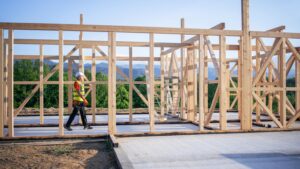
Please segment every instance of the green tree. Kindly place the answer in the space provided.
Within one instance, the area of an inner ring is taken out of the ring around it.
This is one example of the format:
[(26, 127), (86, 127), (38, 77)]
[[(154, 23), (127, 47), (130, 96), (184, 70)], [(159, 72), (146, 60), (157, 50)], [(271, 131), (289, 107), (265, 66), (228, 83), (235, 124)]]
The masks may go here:
[[(133, 91), (133, 108), (147, 108), (147, 105), (146, 105), (135, 91)], [(139, 89), (139, 90), (144, 97), (147, 98), (147, 89), (145, 84), (136, 84), (137, 89)], [(146, 81), (146, 77), (144, 76), (140, 76), (135, 79), (135, 81)]]
[[(96, 105), (97, 107), (106, 108), (108, 107), (108, 85), (106, 84), (100, 84), (96, 86)], [(100, 72), (96, 74), (96, 79), (99, 81), (106, 81), (108, 80), (107, 76)]]
[(120, 109), (124, 109), (128, 108), (129, 104), (129, 94), (128, 89), (124, 86), (126, 85), (118, 85), (117, 88), (116, 94), (117, 108)]

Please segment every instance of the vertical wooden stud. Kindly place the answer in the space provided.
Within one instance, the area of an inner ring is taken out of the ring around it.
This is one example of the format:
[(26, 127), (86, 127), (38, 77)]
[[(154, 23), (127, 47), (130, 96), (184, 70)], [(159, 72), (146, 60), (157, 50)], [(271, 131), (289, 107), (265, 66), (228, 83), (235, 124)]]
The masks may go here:
[[(84, 52), (82, 46), (80, 46), (79, 51), (79, 58), (80, 56), (79, 61), (79, 71), (83, 73), (84, 73)], [(79, 41), (82, 41), (83, 39), (83, 33), (84, 32), (80, 31), (79, 36)], [(83, 14), (80, 14), (80, 25), (83, 25)]]
[(129, 48), (129, 121), (132, 122), (133, 118), (133, 100), (132, 102), (133, 96), (133, 69), (132, 71), (133, 67), (132, 59), (133, 55), (133, 50), (131, 45)]
[[(69, 83), (68, 88), (68, 112), (70, 113), (72, 112), (73, 102), (73, 85), (70, 85)], [(72, 81), (73, 72), (73, 68), (72, 70), (73, 67), (72, 64), (73, 66), (73, 61), (72, 59), (68, 59), (68, 81)]]
[(203, 35), (199, 35), (199, 44), (198, 49), (199, 55), (198, 53), (199, 59), (199, 130), (204, 130), (204, 108), (205, 110), (204, 105), (205, 107), (204, 103), (205, 85), (204, 73), (205, 75), (204, 60), (204, 39)]
[(188, 49), (187, 62), (187, 66), (188, 70), (187, 75), (188, 95), (187, 102), (187, 117), (188, 121), (195, 121), (195, 107), (194, 86), (194, 75), (195, 71), (194, 66), (194, 49), (190, 48), (192, 49)]
[[(273, 94), (271, 91), (268, 95), (268, 107), (273, 113)], [(269, 72), (268, 73), (268, 82), (271, 83), (273, 82), (273, 68), (270, 64), (268, 67)], [(270, 89), (270, 88), (269, 84), (267, 88)]]
[(4, 95), (4, 81), (4, 34), (3, 29), (0, 29), (0, 138), (4, 137)]
[(242, 77), (241, 81), (242, 85), (241, 96), (241, 103), (242, 107), (241, 112), (241, 129), (244, 130), (250, 130), (252, 127), (252, 74), (252, 60), (250, 46), (251, 40), (250, 42), (249, 25), (249, 0), (241, 0), (242, 4), (242, 50), (242, 68), (241, 66), (242, 72)]
[(109, 118), (108, 125), (108, 130), (109, 134), (115, 134), (116, 132), (116, 37), (115, 32), (109, 32), (109, 41), (110, 45), (109, 52), (109, 58), (108, 63), (109, 61), (108, 74), (108, 102), (108, 120)]
[(93, 45), (92, 50), (92, 67), (91, 74), (92, 85), (91, 102), (92, 118), (92, 123), (96, 123), (96, 61), (95, 48)]
[(296, 71), (296, 75), (295, 73), (296, 78), (295, 80), (296, 84), (295, 87), (297, 88), (296, 95), (296, 110), (299, 111), (300, 109), (300, 60), (296, 60), (295, 62), (296, 66), (295, 64), (296, 69), (295, 69)]
[[(261, 51), (260, 46), (261, 46), (259, 41), (257, 37), (256, 40), (256, 68), (255, 66), (256, 70), (256, 75), (259, 72), (260, 68), (261, 61), (260, 54), (260, 49)], [(256, 109), (256, 123), (260, 123), (260, 121), (261, 109), (259, 104), (257, 104)], [(255, 93), (259, 96), (262, 94), (260, 93), (262, 92), (258, 91)]]
[(220, 129), (222, 130), (226, 130), (227, 126), (227, 99), (228, 101), (227, 92), (227, 88), (226, 90), (227, 84), (227, 77), (226, 58), (225, 37), (222, 35), (219, 40), (220, 44), (220, 50), (219, 61), (220, 65), (219, 74), (220, 95), (220, 101), (219, 99), (220, 107)]
[[(160, 75), (161, 79), (160, 83), (161, 81), (160, 86), (160, 95), (161, 109), (160, 111), (161, 117), (164, 117), (165, 113), (165, 87), (164, 83), (165, 79), (164, 76), (165, 78), (165, 69), (164, 71), (165, 64), (164, 62), (165, 58), (164, 60), (165, 56), (163, 55), (161, 55), (160, 60)], [(161, 53), (163, 50), (163, 48), (161, 48)]]
[(149, 106), (150, 122), (150, 132), (153, 132), (154, 130), (154, 125), (155, 121), (154, 116), (155, 112), (154, 105), (154, 91), (155, 87), (154, 80), (154, 34), (150, 32), (149, 37), (150, 49), (149, 54), (150, 52), (149, 61), (149, 73), (150, 93), (150, 100), (148, 100)]
[(14, 30), (10, 29), (8, 35), (9, 42), (8, 43), (8, 71), (7, 87), (8, 89), (8, 103), (7, 107), (8, 119), (8, 136), (10, 137), (14, 137), (14, 75), (13, 69), (14, 71), (14, 40), (13, 31)]
[(203, 67), (204, 75), (204, 119), (206, 118), (206, 114), (207, 116), (209, 112), (208, 97), (208, 93), (209, 95), (208, 90), (208, 62), (207, 47), (208, 46), (204, 45), (204, 69)]
[[(180, 49), (181, 55), (181, 62), (180, 60), (181, 68), (181, 72), (180, 70), (181, 74), (180, 87), (181, 106), (181, 118), (184, 118), (185, 110), (185, 106), (186, 102), (184, 88), (185, 84), (184, 86), (184, 63), (185, 53), (183, 48)], [(181, 27), (183, 30), (185, 26), (185, 22), (183, 17), (181, 20)], [(181, 41), (182, 43), (185, 39), (185, 35), (183, 34), (181, 34)]]
[(63, 79), (64, 67), (63, 50), (63, 44), (64, 46), (63, 39), (63, 31), (59, 31), (59, 65), (59, 111), (58, 109), (59, 115), (59, 135), (64, 135), (64, 130), (63, 126), (64, 122), (64, 95), (63, 88), (64, 90)]
[(279, 104), (280, 121), (283, 127), (285, 128), (286, 126), (286, 49), (285, 38), (281, 39), (283, 40), (281, 45), (280, 48), (279, 61), (280, 81), (279, 79), (280, 86), (282, 89), (279, 93), (280, 97)]
[(44, 57), (43, 46), (41, 43), (40, 48), (40, 65), (39, 70), (40, 68), (39, 73), (40, 71), (39, 75), (40, 81), (39, 80), (40, 86), (39, 84), (40, 90), (39, 88), (40, 94), (39, 92), (40, 96), (39, 100), (40, 102), (40, 124), (44, 124), (44, 86), (43, 82), (44, 76), (43, 77), (44, 71)]

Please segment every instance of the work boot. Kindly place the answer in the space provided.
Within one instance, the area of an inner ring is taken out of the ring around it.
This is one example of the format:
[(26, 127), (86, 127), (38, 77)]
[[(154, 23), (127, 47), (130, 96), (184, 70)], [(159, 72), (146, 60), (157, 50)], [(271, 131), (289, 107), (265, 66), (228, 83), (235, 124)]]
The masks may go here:
[(65, 125), (64, 124), (64, 128), (69, 131), (72, 131), (72, 128)]
[(89, 125), (86, 126), (84, 126), (84, 129), (92, 129), (94, 128)]

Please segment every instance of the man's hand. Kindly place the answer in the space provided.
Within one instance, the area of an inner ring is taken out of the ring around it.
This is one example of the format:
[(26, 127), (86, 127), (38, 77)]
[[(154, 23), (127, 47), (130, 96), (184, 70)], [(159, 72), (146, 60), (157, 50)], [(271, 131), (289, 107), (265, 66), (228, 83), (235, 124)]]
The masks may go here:
[(87, 100), (85, 98), (83, 103), (85, 107), (86, 106), (89, 104)]

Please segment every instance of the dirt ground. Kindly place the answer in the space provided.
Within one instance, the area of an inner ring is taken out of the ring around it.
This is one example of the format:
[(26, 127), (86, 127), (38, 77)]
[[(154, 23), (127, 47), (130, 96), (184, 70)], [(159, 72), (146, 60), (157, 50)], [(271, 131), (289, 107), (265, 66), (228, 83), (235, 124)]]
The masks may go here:
[(46, 169), (58, 169), (56, 168), (65, 169), (70, 169), (68, 168), (77, 169), (85, 168), (92, 169), (96, 168), (105, 169), (118, 169), (117, 164), (111, 147), (109, 143), (105, 142), (84, 142), (82, 143), (65, 144), (53, 145), (39, 145), (33, 144), (29, 145), (19, 144), (0, 144), (0, 168), (11, 169), (27, 168)]

